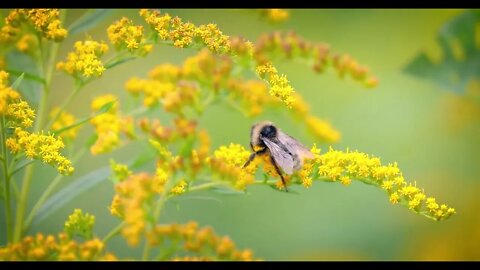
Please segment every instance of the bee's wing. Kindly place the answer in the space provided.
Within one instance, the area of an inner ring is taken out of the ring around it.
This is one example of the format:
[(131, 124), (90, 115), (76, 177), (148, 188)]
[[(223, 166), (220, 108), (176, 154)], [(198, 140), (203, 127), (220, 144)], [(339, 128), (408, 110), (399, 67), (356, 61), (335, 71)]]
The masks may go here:
[(305, 158), (313, 159), (314, 157), (315, 156), (311, 153), (309, 149), (299, 142), (294, 138), (286, 134), (281, 131), (278, 131), (278, 135), (277, 136), (279, 141), (293, 154), (295, 154), (303, 160)]
[(287, 152), (286, 149), (282, 148), (276, 141), (271, 140), (267, 138), (262, 138), (263, 141), (268, 148), (272, 157), (277, 164), (282, 168), (284, 172), (288, 174), (292, 174), (295, 166), (295, 163), (294, 158), (291, 153)]

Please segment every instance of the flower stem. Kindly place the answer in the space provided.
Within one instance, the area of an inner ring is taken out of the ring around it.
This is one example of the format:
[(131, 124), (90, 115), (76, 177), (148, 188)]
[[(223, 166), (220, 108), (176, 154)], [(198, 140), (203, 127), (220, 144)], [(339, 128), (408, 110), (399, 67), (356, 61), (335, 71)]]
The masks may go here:
[(1, 135), (0, 133), (2, 148), (2, 154), (3, 158), (2, 160), (5, 182), (5, 206), (6, 210), (5, 213), (6, 217), (7, 237), (9, 243), (12, 242), (12, 215), (10, 193), (10, 177), (8, 168), (7, 163), (7, 156), (5, 126), (5, 119), (2, 115), (0, 124), (1, 130)]
[[(25, 228), (28, 228), (33, 220), (35, 216), (37, 211), (41, 208), (50, 195), (60, 182), (64, 176), (65, 175), (59, 174), (50, 182), (50, 183), (33, 207), (25, 222)], [(86, 153), (86, 149), (82, 148), (78, 154), (73, 158), (72, 159), (72, 163), (74, 163), (79, 159)]]
[(114, 228), (106, 235), (102, 241), (105, 243), (119, 233), (124, 226), (125, 226), (125, 222), (122, 222)]

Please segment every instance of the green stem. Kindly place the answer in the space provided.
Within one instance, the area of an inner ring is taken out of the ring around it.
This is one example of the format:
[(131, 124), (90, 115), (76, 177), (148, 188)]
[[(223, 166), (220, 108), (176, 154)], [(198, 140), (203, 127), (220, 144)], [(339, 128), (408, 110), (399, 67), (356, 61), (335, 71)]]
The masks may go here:
[[(59, 174), (50, 182), (50, 183), (33, 207), (25, 222), (25, 228), (28, 228), (31, 224), (32, 221), (36, 214), (36, 213), (43, 205), (60, 182), (64, 176), (65, 175)], [(72, 159), (72, 163), (74, 163), (86, 153), (86, 152), (85, 148), (81, 148), (83, 149), (73, 158)]]
[(45, 127), (46, 129), (50, 129), (51, 125), (59, 118), (61, 114), (70, 104), (74, 98), (78, 93), (80, 90), (84, 85), (84, 84), (76, 82), (74, 89), (65, 100), (62, 104), (57, 112), (49, 121), (46, 125)]
[(112, 238), (118, 234), (125, 225), (125, 222), (122, 222), (114, 228), (106, 235), (102, 241), (105, 243)]
[[(154, 210), (152, 222), (152, 227), (156, 225), (159, 219), (161, 212), (162, 209), (168, 197), (168, 193), (174, 185), (174, 179), (171, 179), (175, 176), (172, 176), (172, 178), (169, 178), (165, 184), (164, 188), (160, 196), (160, 199), (156, 202), (154, 206)], [(146, 240), (143, 252), (142, 259), (144, 261), (148, 260), (151, 247), (150, 246)]]
[(221, 185), (225, 185), (227, 183), (215, 182), (208, 182), (210, 183), (206, 183), (190, 187), (188, 190), (189, 191), (195, 191), (208, 189), (212, 187)]
[(34, 163), (36, 161), (34, 160), (29, 160), (29, 161), (17, 168), (16, 167), (13, 171), (9, 170), (11, 171), (10, 176), (10, 177), (12, 176), (21, 170), (29, 165)]
[(12, 237), (12, 214), (10, 194), (10, 177), (7, 162), (7, 156), (5, 126), (5, 119), (2, 115), (0, 124), (1, 128), (1, 132), (0, 137), (1, 135), (2, 152), (3, 160), (2, 160), (5, 182), (5, 190), (4, 188), (5, 195), (5, 206), (6, 210), (5, 213), (6, 217), (7, 235), (8, 242), (11, 243), (13, 238)]

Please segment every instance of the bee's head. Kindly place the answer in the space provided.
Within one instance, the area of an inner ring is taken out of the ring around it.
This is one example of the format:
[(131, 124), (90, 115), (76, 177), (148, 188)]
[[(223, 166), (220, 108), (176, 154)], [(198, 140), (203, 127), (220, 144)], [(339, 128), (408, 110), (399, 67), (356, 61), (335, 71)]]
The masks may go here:
[(261, 130), (260, 131), (260, 135), (263, 137), (269, 138), (273, 138), (277, 136), (277, 128), (274, 126), (270, 124), (268, 125), (263, 126)]
[(252, 126), (250, 135), (251, 139), (251, 143), (253, 146), (266, 147), (264, 143), (261, 138), (273, 138), (277, 136), (278, 130), (271, 121), (263, 121), (258, 123), (257, 123)]

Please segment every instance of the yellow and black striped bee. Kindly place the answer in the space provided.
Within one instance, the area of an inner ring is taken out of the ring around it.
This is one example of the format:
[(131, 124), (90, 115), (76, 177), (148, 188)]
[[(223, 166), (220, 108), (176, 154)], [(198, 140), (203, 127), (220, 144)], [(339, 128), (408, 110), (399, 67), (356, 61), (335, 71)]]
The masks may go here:
[(295, 139), (282, 131), (269, 121), (264, 121), (255, 124), (252, 126), (250, 134), (250, 145), (254, 153), (252, 153), (243, 167), (244, 168), (258, 155), (267, 154), (270, 158), (270, 160), (276, 171), (280, 176), (286, 191), (288, 191), (286, 183), (280, 169), (281, 168), (283, 172), (289, 175), (302, 168), (304, 158), (314, 158), (313, 154), (303, 145)]

